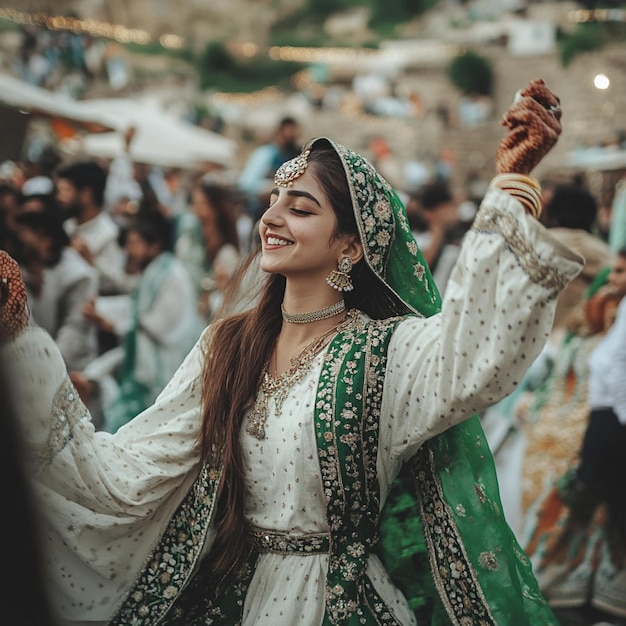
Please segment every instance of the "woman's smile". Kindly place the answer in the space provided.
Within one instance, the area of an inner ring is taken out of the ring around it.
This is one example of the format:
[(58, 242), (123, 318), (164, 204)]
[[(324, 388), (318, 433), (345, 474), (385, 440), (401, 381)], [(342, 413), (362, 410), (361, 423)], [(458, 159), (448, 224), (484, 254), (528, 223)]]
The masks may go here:
[(278, 236), (272, 235), (266, 235), (265, 240), (265, 248), (283, 247), (295, 244), (294, 242)]

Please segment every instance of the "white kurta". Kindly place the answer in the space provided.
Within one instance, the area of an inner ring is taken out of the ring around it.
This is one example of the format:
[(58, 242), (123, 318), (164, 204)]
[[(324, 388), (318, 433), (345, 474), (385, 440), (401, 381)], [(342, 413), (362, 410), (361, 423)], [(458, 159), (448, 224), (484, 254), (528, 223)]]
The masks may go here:
[[(148, 553), (197, 474), (199, 461), (195, 444), (200, 426), (201, 339), (155, 404), (115, 434), (95, 433), (87, 419), (74, 420), (73, 435), (58, 451), (48, 440), (50, 405), (65, 376), (44, 374), (57, 359), (39, 331), (28, 331), (6, 350), (15, 363), (25, 363), (16, 382), (16, 398), (24, 416), (31, 420), (26, 430), (31, 444), (53, 453), (35, 479), (48, 520), (49, 563), (60, 609), (70, 620), (107, 620), (141, 568)], [(446, 291), (442, 312), (428, 319), (410, 318), (400, 324), (391, 338), (382, 406), (377, 465), (382, 503), (403, 461), (412, 456), (425, 440), (491, 405), (512, 391), (543, 345), (551, 328), (557, 291), (579, 272), (583, 261), (559, 243), (504, 192), (491, 190), (484, 199), (479, 229), (468, 233)], [(242, 430), (242, 443), (247, 464), (246, 514), (253, 526), (297, 534), (326, 530), (325, 501), (322, 493), (313, 422), (315, 393), (321, 364), (321, 356), (304, 379), (292, 388), (279, 416), (274, 415), (271, 401), (265, 441), (258, 441)], [(246, 625), (321, 624), (324, 611), (325, 554), (312, 556), (264, 554), (260, 559), (244, 607)], [(375, 586), (403, 624), (414, 623), (403, 598), (390, 584), (377, 558), (370, 557), (368, 572)], [(59, 428), (59, 407), (71, 407), (68, 388), (53, 417), (53, 428)], [(497, 229), (486, 228), (491, 222), (501, 224)]]

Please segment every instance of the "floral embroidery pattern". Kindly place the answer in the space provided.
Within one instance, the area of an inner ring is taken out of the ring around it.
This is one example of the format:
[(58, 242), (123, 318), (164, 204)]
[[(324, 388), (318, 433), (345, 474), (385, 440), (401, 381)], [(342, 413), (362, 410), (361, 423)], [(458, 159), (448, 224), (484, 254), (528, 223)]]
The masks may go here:
[(332, 539), (326, 585), (326, 623), (339, 624), (355, 615), (362, 624), (399, 625), (396, 619), (371, 585), (365, 574), (369, 554), (377, 542), (380, 500), (376, 470), (379, 419), (382, 399), (387, 346), (393, 330), (400, 317), (383, 321), (373, 321), (338, 335), (329, 348), (329, 357), (322, 371), (318, 386), (315, 423), (324, 492), (327, 502), (327, 515)]
[(508, 247), (517, 258), (521, 266), (531, 279), (548, 290), (551, 298), (556, 298), (569, 281), (555, 264), (547, 263), (545, 259), (540, 259), (536, 251), (526, 240), (521, 233), (521, 229), (517, 219), (511, 214), (491, 208), (482, 207), (479, 211), (471, 229), (479, 232), (500, 234), (504, 239)]
[(158, 543), (147, 560), (143, 570), (108, 626), (139, 626), (159, 623), (183, 589), (199, 558), (209, 525), (215, 500), (215, 494), (220, 475), (220, 472), (213, 472), (205, 465), (185, 498), (179, 506)]
[[(496, 622), (490, 612), (489, 606), (478, 581), (477, 575), (466, 552), (452, 515), (445, 502), (435, 473), (433, 455), (426, 444), (417, 452), (414, 469), (418, 487), (419, 503), (424, 530), (431, 561), (431, 567), (439, 595), (445, 607), (452, 624), (460, 626), (495, 626)], [(495, 560), (497, 570), (497, 561), (493, 554), (493, 560), (485, 554), (482, 565), (492, 571)]]
[(493, 571), (497, 571), (499, 567), (498, 561), (496, 556), (493, 551), (483, 551), (479, 556), (479, 564), (486, 569)]
[[(436, 290), (430, 288), (431, 280), (430, 272), (426, 270), (423, 258), (411, 231), (403, 204), (389, 183), (379, 175), (367, 159), (345, 147), (328, 140), (334, 148), (342, 161), (350, 189), (353, 206), (357, 208), (355, 212), (360, 237), (364, 247), (364, 255), (366, 263), (385, 284), (386, 288), (416, 314), (423, 315), (438, 312), (440, 305), (440, 299)], [(401, 284), (404, 298), (390, 286)], [(399, 247), (403, 248), (402, 254), (398, 254)]]
[(218, 584), (211, 578), (212, 568), (210, 561), (204, 561), (200, 566), (199, 572), (195, 575), (178, 600), (169, 611), (164, 621), (159, 622), (159, 626), (240, 626), (243, 619), (243, 609), (250, 582), (255, 571), (259, 553), (252, 549), (248, 554), (247, 562), (242, 568), (234, 581), (225, 586)]
[[(386, 196), (391, 192), (391, 187), (383, 178), (379, 176), (367, 159), (342, 146), (336, 145), (341, 158), (346, 163), (349, 174), (348, 179), (354, 206), (358, 206), (360, 210), (357, 214), (360, 232), (368, 258), (373, 270), (380, 276), (384, 277), (395, 230), (394, 212)], [(383, 232), (387, 233), (389, 237), (378, 237)]]

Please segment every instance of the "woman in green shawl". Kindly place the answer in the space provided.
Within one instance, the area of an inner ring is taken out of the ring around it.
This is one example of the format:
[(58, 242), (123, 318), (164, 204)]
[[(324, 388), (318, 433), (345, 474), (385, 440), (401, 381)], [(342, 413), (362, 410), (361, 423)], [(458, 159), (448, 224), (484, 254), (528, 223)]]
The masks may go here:
[(56, 353), (43, 333), (27, 329), (7, 343), (3, 354), (11, 360), (16, 402), (25, 418), (35, 484), (45, 510), (47, 558), (57, 609), (69, 623), (156, 625), (241, 624), (245, 625), (398, 624), (518, 625), (557, 624), (501, 512), (492, 457), (475, 414), (511, 392), (543, 345), (551, 324), (557, 294), (580, 271), (582, 260), (552, 238), (536, 219), (541, 209), (537, 184), (528, 174), (554, 144), (560, 131), (560, 102), (539, 80), (530, 84), (503, 119), (510, 130), (497, 151), (498, 172), (465, 241), (442, 304), (410, 230), (404, 208), (391, 187), (362, 156), (324, 137), (309, 141), (302, 154), (278, 169), (270, 204), (260, 220), (260, 267), (266, 275), (252, 309), (220, 318), (211, 325), (153, 405), (114, 434), (93, 432), (87, 411), (58, 365)]

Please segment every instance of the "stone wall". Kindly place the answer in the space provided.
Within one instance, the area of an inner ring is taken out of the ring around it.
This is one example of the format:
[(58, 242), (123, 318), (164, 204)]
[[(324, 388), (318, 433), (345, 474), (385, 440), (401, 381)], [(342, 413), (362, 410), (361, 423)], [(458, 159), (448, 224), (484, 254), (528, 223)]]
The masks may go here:
[[(556, 54), (533, 57), (512, 57), (500, 47), (484, 47), (476, 50), (491, 60), (496, 78), (493, 97), (493, 114), (490, 119), (474, 127), (462, 127), (455, 118), (460, 95), (447, 79), (444, 67), (406, 73), (398, 82), (406, 89), (412, 89), (422, 94), (427, 114), (422, 120), (403, 121), (365, 116), (353, 118), (339, 114), (315, 113), (306, 123), (312, 134), (328, 134), (356, 149), (363, 149), (370, 134), (385, 133), (398, 156), (408, 159), (418, 158), (435, 159), (443, 152), (453, 153), (455, 158), (454, 183), (460, 184), (471, 170), (493, 171), (495, 150), (505, 131), (498, 121), (512, 101), (517, 90), (535, 78), (541, 78), (560, 96), (563, 110), (563, 133), (558, 143), (536, 170), (536, 176), (561, 175), (567, 168), (566, 155), (578, 147), (598, 145), (612, 138), (618, 130), (626, 131), (626, 83), (623, 79), (626, 65), (626, 46), (616, 45), (604, 50), (579, 56), (565, 69)], [(593, 86), (593, 76), (602, 72), (610, 76), (612, 80), (609, 90), (601, 91)], [(436, 114), (435, 108), (443, 102), (451, 111), (451, 123), (445, 126)]]

